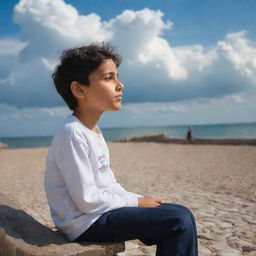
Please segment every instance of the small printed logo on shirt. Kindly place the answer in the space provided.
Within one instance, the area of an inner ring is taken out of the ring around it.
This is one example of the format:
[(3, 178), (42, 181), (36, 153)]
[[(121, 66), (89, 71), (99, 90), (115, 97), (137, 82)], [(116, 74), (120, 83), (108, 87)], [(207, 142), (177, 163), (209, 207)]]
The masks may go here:
[(107, 170), (109, 165), (108, 166), (107, 160), (105, 155), (102, 155), (98, 157), (98, 161), (99, 169), (102, 173), (103, 172)]

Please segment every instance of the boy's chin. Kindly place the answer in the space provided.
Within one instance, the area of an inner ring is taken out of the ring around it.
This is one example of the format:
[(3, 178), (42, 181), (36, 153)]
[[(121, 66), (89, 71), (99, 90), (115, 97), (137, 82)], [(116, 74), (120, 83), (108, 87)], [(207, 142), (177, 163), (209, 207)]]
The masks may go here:
[(119, 108), (115, 108), (108, 111), (110, 111), (115, 112), (120, 110), (121, 108), (120, 106)]
[(114, 112), (115, 111), (119, 111), (121, 109), (122, 105), (120, 104), (118, 105), (113, 106), (113, 109), (109, 110)]

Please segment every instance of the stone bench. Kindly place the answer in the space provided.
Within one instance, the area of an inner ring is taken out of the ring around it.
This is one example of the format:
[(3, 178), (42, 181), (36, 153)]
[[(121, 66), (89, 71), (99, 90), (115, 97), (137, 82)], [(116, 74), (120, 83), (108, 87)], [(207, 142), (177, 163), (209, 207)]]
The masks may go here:
[(16, 204), (0, 193), (0, 256), (33, 256), (31, 255), (58, 256), (111, 256), (119, 252), (123, 252), (125, 248), (124, 242), (112, 243), (92, 243), (84, 242), (80, 243), (74, 242), (69, 242), (57, 232), (55, 232), (41, 224), (29, 215), (19, 208)]

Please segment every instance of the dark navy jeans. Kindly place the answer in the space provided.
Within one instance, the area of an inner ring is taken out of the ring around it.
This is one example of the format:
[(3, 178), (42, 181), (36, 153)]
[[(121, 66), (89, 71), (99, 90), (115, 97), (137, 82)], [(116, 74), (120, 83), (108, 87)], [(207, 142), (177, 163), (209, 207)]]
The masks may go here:
[(195, 221), (193, 215), (189, 209), (181, 205), (166, 203), (164, 203), (157, 207), (125, 207), (113, 210), (105, 213), (80, 236), (75, 240), (80, 241), (107, 242), (124, 241), (138, 239), (147, 245), (157, 245), (156, 256), (198, 256), (197, 234)]

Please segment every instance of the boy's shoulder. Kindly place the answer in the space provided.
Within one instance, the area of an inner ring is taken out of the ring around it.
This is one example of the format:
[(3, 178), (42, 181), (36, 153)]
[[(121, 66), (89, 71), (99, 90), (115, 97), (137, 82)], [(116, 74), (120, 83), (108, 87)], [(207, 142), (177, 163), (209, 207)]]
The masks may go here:
[(86, 142), (87, 140), (88, 134), (87, 136), (86, 130), (83, 126), (74, 116), (70, 115), (64, 121), (56, 132), (54, 136), (54, 139), (58, 141), (61, 140), (75, 140), (81, 142)]

